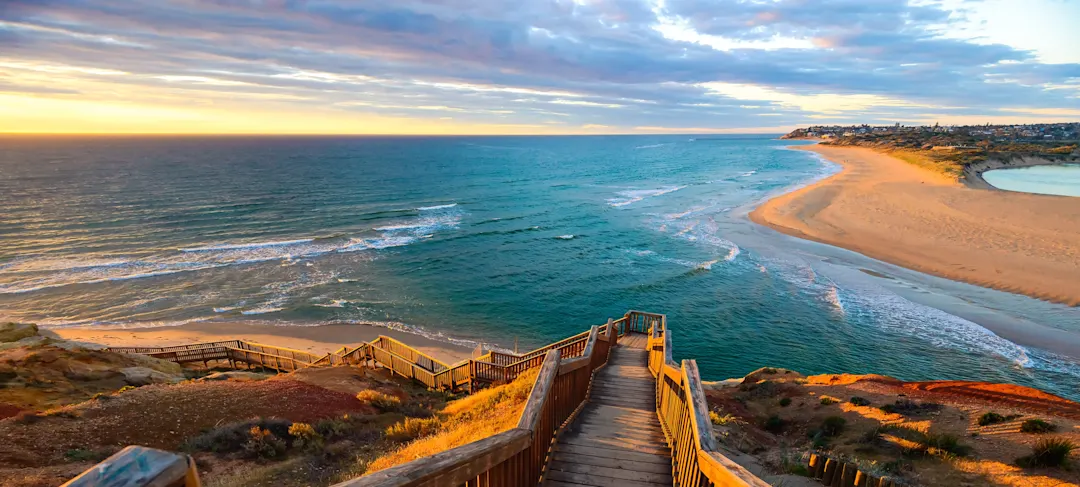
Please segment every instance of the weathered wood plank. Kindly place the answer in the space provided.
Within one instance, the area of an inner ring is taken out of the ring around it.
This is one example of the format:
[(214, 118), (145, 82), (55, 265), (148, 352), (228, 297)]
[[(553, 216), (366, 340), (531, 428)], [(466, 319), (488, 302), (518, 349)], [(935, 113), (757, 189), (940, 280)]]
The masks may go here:
[(659, 463), (636, 461), (620, 457), (599, 456), (584, 454), (575, 454), (557, 453), (553, 456), (553, 460), (562, 461), (573, 463), (623, 469), (641, 472), (647, 472), (665, 474), (670, 474), (672, 469), (670, 463), (671, 462)]
[(556, 470), (565, 472), (587, 474), (593, 476), (610, 477), (608, 478), (655, 483), (660, 483), (671, 485), (673, 481), (672, 476), (668, 473), (658, 473), (638, 471), (620, 468), (616, 468), (560, 461), (552, 461), (550, 465), (550, 470)]
[(654, 454), (601, 446), (584, 446), (569, 444), (565, 444), (560, 442), (557, 447), (556, 454), (560, 453), (578, 455), (589, 455), (615, 457), (626, 460), (647, 463), (653, 463), (662, 465), (671, 466), (671, 460), (670, 455)]
[[(636, 481), (606, 477), (590, 474), (576, 473), (553, 470), (546, 473), (545, 477), (554, 480), (577, 484), (586, 486), (601, 487), (653, 487), (663, 485), (663, 483)], [(670, 483), (665, 484), (670, 486)]]

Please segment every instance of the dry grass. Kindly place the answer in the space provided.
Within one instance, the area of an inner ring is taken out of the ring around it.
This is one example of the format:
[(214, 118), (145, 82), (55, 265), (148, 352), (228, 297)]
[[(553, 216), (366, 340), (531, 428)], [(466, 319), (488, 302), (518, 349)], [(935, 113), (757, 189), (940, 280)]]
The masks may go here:
[(523, 408), (539, 371), (535, 369), (520, 376), (510, 384), (491, 388), (450, 403), (438, 415), (442, 423), (434, 434), (413, 441), (394, 451), (371, 462), (368, 467), (368, 473), (398, 465), (464, 445), (508, 430), (516, 426)]
[(929, 153), (924, 151), (906, 150), (898, 149), (887, 152), (892, 156), (908, 163), (946, 176), (953, 179), (958, 179), (963, 173), (963, 166), (957, 162), (940, 159)]

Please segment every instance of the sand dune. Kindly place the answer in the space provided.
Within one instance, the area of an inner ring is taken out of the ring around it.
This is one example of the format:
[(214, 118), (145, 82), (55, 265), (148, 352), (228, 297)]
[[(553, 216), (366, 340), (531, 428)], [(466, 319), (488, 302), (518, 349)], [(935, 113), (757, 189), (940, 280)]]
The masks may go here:
[(753, 221), (794, 236), (846, 248), (874, 258), (938, 276), (1069, 305), (1080, 305), (1080, 198), (1029, 194), (969, 188), (939, 175), (869, 149), (822, 146), (802, 146), (844, 166), (844, 171), (821, 182), (767, 201), (749, 215)]

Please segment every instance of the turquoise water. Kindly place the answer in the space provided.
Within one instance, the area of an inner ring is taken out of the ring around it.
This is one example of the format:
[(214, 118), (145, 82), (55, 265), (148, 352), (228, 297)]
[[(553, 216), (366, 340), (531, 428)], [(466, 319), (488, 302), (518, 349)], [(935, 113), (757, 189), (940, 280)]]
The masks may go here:
[(1065, 165), (1039, 166), (1011, 169), (1001, 169), (984, 172), (982, 176), (988, 183), (997, 188), (1010, 191), (1069, 196), (1080, 196), (1080, 165), (1072, 164)]
[(908, 379), (971, 379), (1023, 383), (1080, 400), (1080, 351), (1045, 349), (989, 331), (1005, 325), (1080, 335), (1077, 310), (925, 276), (830, 247), (786, 237), (747, 221), (746, 212), (767, 197), (835, 172), (837, 167), (770, 137), (613, 136), (605, 137), (291, 138), (4, 138), (0, 164), (0, 319), (37, 322), (50, 326), (136, 327), (207, 321), (254, 321), (268, 325), (297, 326), (325, 323), (367, 323), (404, 329), (469, 345), (480, 342), (508, 348), (519, 338), (523, 348), (561, 338), (633, 308), (668, 313), (677, 357), (696, 358), (707, 380), (739, 376), (762, 366), (787, 367), (806, 372), (876, 372)]

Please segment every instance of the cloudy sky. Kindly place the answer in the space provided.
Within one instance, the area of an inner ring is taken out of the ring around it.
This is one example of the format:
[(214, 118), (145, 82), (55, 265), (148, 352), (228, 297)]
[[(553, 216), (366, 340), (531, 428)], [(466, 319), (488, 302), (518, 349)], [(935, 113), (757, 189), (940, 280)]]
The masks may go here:
[(0, 132), (350, 133), (644, 133), (775, 132), (817, 123), (989, 123), (1080, 120), (1080, 1), (1060, 0), (608, 0), (0, 0)]

